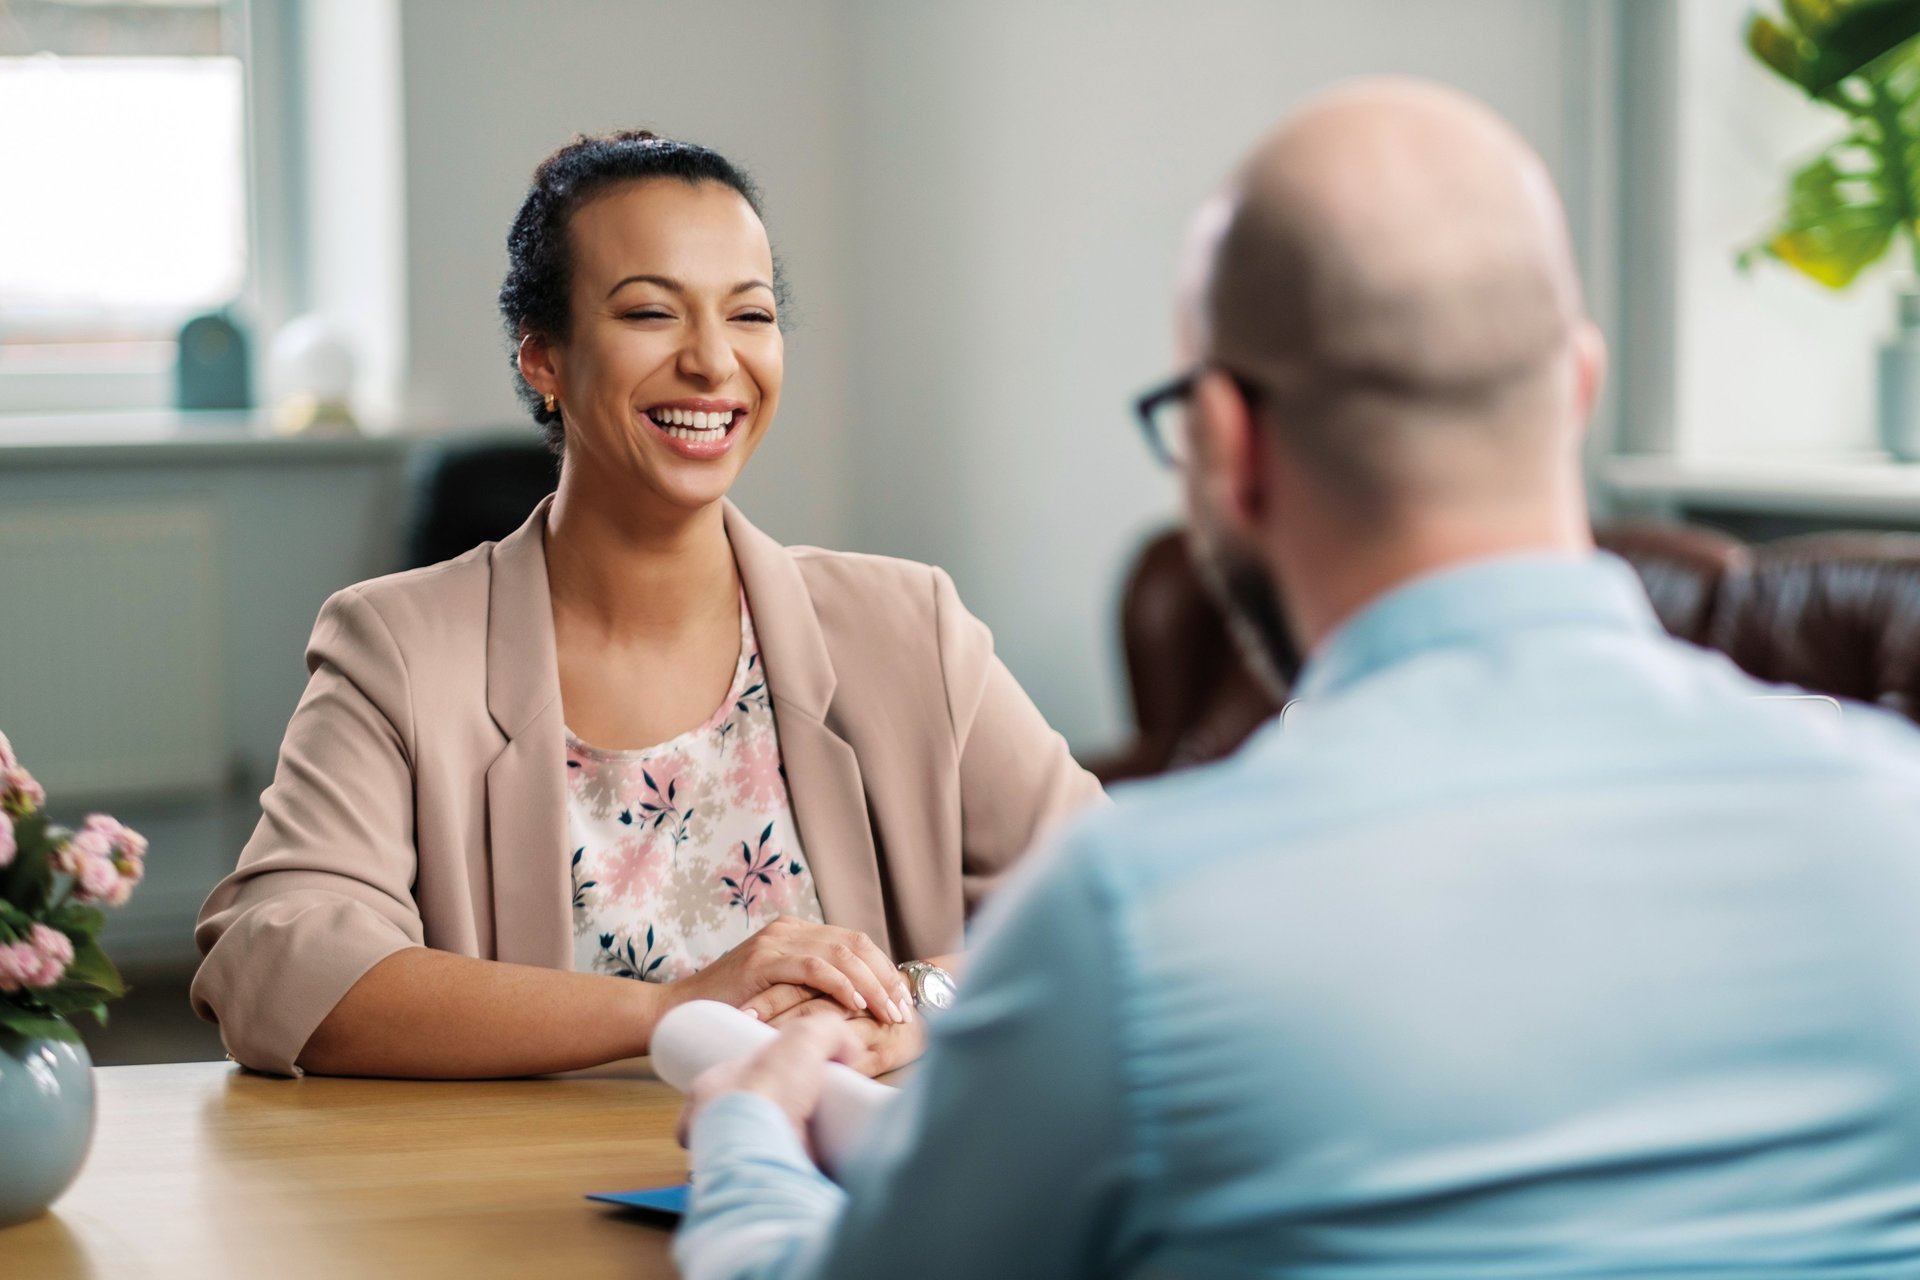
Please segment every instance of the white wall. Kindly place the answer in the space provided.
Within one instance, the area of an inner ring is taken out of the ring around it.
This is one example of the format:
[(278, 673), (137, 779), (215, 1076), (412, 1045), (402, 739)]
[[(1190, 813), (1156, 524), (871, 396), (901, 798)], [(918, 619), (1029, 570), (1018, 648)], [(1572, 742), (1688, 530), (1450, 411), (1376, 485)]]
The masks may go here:
[(1141, 534), (1175, 515), (1176, 488), (1148, 461), (1128, 418), (1131, 393), (1170, 370), (1171, 261), (1187, 214), (1262, 130), (1300, 97), (1343, 76), (1372, 72), (1424, 73), (1469, 88), (1508, 115), (1577, 189), (1591, 188), (1578, 122), (1591, 113), (1582, 40), (1599, 0), (1354, 0), (1338, 6), (1299, 0), (985, 0), (943, 5), (855, 0), (675, 4), (626, 0), (403, 0), (402, 19), (412, 406), (433, 422), (492, 424), (517, 418), (493, 310), (507, 225), (536, 159), (576, 131), (640, 124), (708, 143), (750, 166), (762, 180), (799, 303), (782, 420), (741, 485), (740, 500), (776, 536), (912, 556), (946, 565), (1042, 708), (1078, 747), (1096, 748), (1117, 738), (1124, 719), (1113, 624), (1117, 583)]

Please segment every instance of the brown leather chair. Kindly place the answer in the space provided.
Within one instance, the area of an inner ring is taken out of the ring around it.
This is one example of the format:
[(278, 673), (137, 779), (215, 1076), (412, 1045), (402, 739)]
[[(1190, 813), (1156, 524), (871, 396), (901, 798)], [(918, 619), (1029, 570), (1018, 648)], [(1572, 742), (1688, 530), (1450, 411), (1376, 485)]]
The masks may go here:
[(1920, 534), (1830, 533), (1789, 538), (1756, 548), (1750, 567), (1722, 583), (1720, 600), (1708, 642), (1756, 677), (1885, 708), (1920, 722)]
[(1729, 535), (1703, 527), (1663, 523), (1630, 523), (1597, 528), (1594, 536), (1601, 547), (1628, 561), (1639, 574), (1657, 616), (1670, 634), (1700, 644), (1707, 644), (1724, 580), (1745, 571), (1751, 558), (1748, 546)]
[(1172, 529), (1153, 536), (1140, 551), (1123, 591), (1120, 624), (1135, 726), (1133, 741), (1115, 755), (1086, 762), (1104, 784), (1157, 774), (1230, 755), (1278, 707), (1241, 658), (1220, 612), (1200, 581), (1181, 530)]
[[(1756, 678), (1884, 707), (1920, 722), (1920, 534), (1823, 533), (1752, 546), (1715, 530), (1675, 524), (1623, 523), (1596, 529), (1597, 543), (1636, 568), (1662, 625), (1674, 636), (1723, 652)], [(1122, 634), (1136, 723), (1135, 741), (1116, 755), (1089, 765), (1105, 782), (1148, 775), (1224, 757), (1278, 708), (1241, 661), (1212, 598), (1203, 591), (1178, 530), (1151, 538), (1135, 563), (1122, 601)]]

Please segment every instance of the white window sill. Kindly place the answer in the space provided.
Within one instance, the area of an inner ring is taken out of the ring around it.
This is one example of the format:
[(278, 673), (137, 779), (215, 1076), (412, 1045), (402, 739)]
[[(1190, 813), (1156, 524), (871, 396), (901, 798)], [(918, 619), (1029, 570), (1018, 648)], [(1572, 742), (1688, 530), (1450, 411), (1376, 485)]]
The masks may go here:
[(1858, 454), (1810, 457), (1746, 458), (1695, 458), (1665, 455), (1624, 455), (1607, 460), (1601, 471), (1608, 487), (1622, 498), (1735, 508), (1742, 510), (1911, 520), (1920, 516), (1920, 464), (1899, 463), (1884, 455)]
[(373, 458), (400, 454), (422, 437), (397, 431), (342, 437), (279, 436), (273, 433), (268, 417), (256, 411), (210, 412), (154, 411), (0, 415), (0, 467), (145, 462), (164, 463)]

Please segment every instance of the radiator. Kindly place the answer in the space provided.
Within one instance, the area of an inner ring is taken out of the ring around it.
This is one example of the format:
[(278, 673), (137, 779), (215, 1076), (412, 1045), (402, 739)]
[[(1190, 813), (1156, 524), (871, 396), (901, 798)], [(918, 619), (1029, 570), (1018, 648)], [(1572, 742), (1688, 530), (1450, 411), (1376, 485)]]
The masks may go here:
[(0, 511), (0, 727), (58, 806), (135, 797), (207, 792), (220, 786), (228, 769), (220, 682), (219, 509), (210, 501), (11, 503)]

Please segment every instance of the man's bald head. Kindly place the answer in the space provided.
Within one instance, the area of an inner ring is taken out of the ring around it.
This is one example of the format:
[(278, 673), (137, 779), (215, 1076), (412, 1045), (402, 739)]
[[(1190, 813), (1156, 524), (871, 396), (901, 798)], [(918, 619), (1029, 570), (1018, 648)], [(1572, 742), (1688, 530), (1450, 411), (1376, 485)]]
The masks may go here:
[(1483, 464), (1559, 448), (1566, 423), (1543, 421), (1540, 402), (1585, 320), (1564, 217), (1543, 164), (1522, 139), (1490, 110), (1454, 91), (1417, 81), (1364, 81), (1316, 99), (1264, 139), (1227, 190), (1199, 219), (1190, 249), (1188, 335), (1201, 355), (1244, 377), (1264, 394), (1302, 454), (1334, 479), (1371, 495), (1481, 485)]

